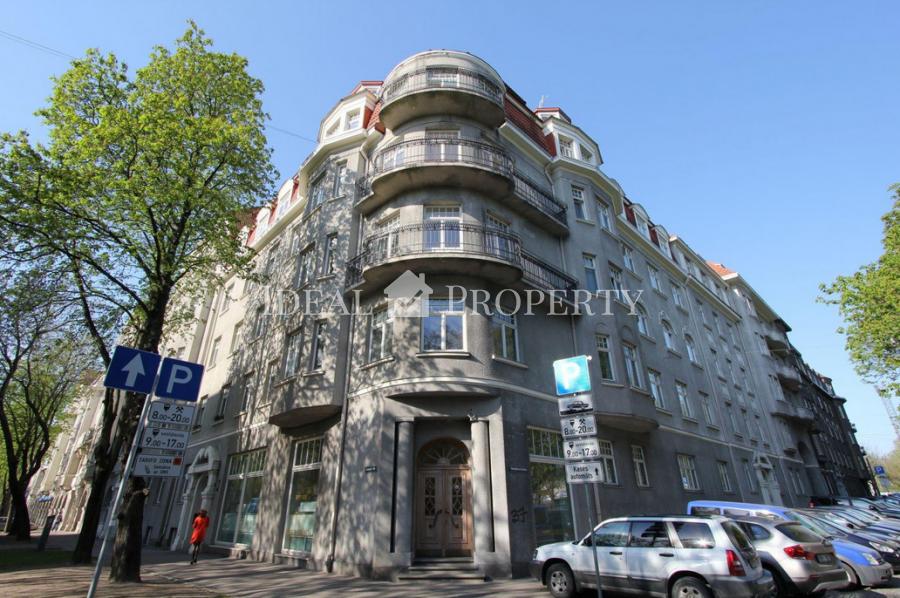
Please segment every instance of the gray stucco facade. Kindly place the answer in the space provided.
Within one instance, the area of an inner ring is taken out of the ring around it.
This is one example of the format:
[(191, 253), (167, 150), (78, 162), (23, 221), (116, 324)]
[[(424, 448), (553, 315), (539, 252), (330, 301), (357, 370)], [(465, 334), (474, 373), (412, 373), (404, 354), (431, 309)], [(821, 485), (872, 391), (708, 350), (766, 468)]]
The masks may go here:
[[(739, 275), (699, 257), (683, 240), (665, 231), (603, 171), (600, 149), (560, 108), (529, 109), (488, 63), (463, 52), (435, 51), (415, 55), (394, 68), (383, 82), (364, 81), (321, 121), (318, 146), (247, 231), (264, 285), (234, 279), (197, 309), (197, 328), (166, 339), (166, 350), (207, 365), (183, 480), (153, 483), (145, 517), (147, 539), (186, 549), (191, 514), (205, 507), (213, 520), (208, 544), (229, 553), (377, 577), (394, 577), (423, 558), (469, 557), (486, 575), (522, 575), (537, 543), (579, 536), (588, 530), (588, 497), (583, 486), (566, 485), (551, 363), (578, 353), (592, 356), (595, 404), (607, 480), (597, 488), (599, 516), (680, 511), (695, 497), (804, 505), (818, 491), (819, 463), (802, 455), (814, 426), (781, 387), (794, 382), (769, 346), (787, 342), (778, 317)], [(433, 309), (427, 318), (387, 316), (386, 287), (406, 270), (425, 276)], [(573, 289), (606, 290), (619, 287), (642, 292), (639, 311), (632, 313), (627, 301), (611, 300), (609, 313), (579, 313), (570, 301)], [(270, 292), (284, 289), (334, 307), (337, 298), (360, 303), (356, 314), (280, 309)], [(542, 298), (532, 314), (506, 319), (485, 313), (477, 297), (490, 297), (510, 308), (516, 297)], [(460, 306), (446, 301), (463, 287), (468, 293)], [(560, 302), (550, 303), (549, 291), (559, 291)]]

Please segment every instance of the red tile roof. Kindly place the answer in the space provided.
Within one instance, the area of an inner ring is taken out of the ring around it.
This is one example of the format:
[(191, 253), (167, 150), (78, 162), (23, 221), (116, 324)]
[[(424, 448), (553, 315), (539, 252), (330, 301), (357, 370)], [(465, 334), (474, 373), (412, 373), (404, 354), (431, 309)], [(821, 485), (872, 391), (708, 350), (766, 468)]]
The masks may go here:
[(556, 156), (556, 147), (551, 134), (545, 135), (543, 132), (543, 127), (539, 120), (533, 115), (522, 109), (516, 102), (512, 101), (509, 97), (505, 97), (504, 107), (507, 120), (513, 124), (523, 132), (537, 144), (552, 156)]
[(723, 264), (710, 261), (706, 261), (707, 265), (709, 266), (721, 277), (737, 274), (737, 272), (730, 269), (723, 265)]

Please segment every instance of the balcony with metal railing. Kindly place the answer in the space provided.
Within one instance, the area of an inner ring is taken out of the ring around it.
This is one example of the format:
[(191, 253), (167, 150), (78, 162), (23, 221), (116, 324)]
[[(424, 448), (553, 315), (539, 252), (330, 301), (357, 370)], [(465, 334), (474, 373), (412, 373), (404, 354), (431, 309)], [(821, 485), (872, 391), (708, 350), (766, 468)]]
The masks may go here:
[(815, 421), (815, 416), (813, 412), (807, 408), (795, 405), (785, 400), (780, 399), (775, 401), (775, 407), (772, 414), (783, 419), (791, 420), (806, 425), (812, 425)]
[(435, 65), (405, 73), (385, 82), (381, 97), (382, 104), (379, 118), (390, 130), (414, 118), (437, 115), (446, 116), (458, 116), (472, 119), (491, 127), (498, 127), (505, 121), (504, 102), (504, 92), (500, 84), (478, 71), (461, 67)]
[(363, 241), (361, 252), (347, 263), (346, 288), (365, 292), (385, 287), (408, 269), (416, 273), (455, 274), (485, 278), (495, 283), (518, 289), (531, 288), (553, 293), (558, 299), (571, 302), (578, 281), (566, 273), (523, 250), (518, 236), (503, 230), (483, 225), (440, 222), (422, 222), (398, 227), (368, 237)]
[(791, 391), (796, 391), (802, 386), (802, 379), (799, 371), (795, 368), (781, 360), (775, 358), (774, 362), (775, 366), (775, 372), (781, 385)]
[(553, 193), (521, 173), (515, 171), (513, 198), (509, 203), (510, 207), (555, 234), (560, 235), (568, 235), (567, 212), (566, 206), (553, 198)]
[(378, 151), (373, 160), (367, 179), (360, 183), (358, 209), (365, 214), (370, 212), (398, 194), (407, 191), (430, 187), (459, 187), (472, 189), (491, 197), (500, 198), (509, 195), (513, 188), (513, 161), (503, 148), (479, 141), (448, 137), (415, 139), (394, 143)]

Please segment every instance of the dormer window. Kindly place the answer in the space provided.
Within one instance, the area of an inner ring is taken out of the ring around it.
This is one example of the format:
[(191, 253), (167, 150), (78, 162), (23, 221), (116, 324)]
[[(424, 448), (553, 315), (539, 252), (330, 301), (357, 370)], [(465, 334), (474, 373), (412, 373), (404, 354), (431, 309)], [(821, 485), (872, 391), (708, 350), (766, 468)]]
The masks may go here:
[(584, 145), (579, 145), (580, 156), (583, 161), (591, 163), (593, 162), (593, 155), (591, 151), (587, 149)]
[(327, 129), (325, 135), (327, 137), (333, 136), (337, 133), (340, 123), (340, 119), (336, 119)]
[(359, 109), (355, 109), (348, 112), (345, 119), (345, 123), (344, 130), (347, 131), (356, 129), (360, 127), (360, 121), (361, 123), (360, 115), (361, 113)]
[(559, 151), (561, 156), (569, 158), (574, 158), (574, 153), (573, 140), (560, 135), (558, 139), (559, 147)]

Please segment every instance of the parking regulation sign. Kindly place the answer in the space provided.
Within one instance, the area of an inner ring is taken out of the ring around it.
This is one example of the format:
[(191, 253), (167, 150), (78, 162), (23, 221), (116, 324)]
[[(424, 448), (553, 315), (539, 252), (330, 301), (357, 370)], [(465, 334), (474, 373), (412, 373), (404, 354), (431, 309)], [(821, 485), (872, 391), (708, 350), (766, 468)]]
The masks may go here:
[(133, 475), (140, 477), (180, 477), (182, 473), (183, 462), (183, 458), (182, 454), (153, 454), (141, 452), (137, 455), (134, 467)]
[(159, 379), (156, 389), (156, 396), (160, 397), (189, 402), (197, 402), (200, 386), (204, 370), (204, 365), (166, 357), (162, 362), (159, 373)]
[(195, 407), (192, 405), (177, 404), (171, 401), (165, 400), (156, 400), (152, 401), (148, 412), (147, 423), (147, 427), (180, 427), (187, 430), (190, 425), (194, 414)]
[(566, 395), (591, 391), (590, 373), (588, 365), (589, 357), (584, 355), (569, 358), (557, 360), (553, 362), (554, 375), (557, 395)]
[(570, 438), (595, 435), (597, 431), (596, 421), (594, 415), (581, 415), (561, 419), (561, 429), (564, 440)]
[(599, 457), (599, 441), (595, 438), (579, 438), (576, 439), (564, 441), (563, 446), (565, 459), (572, 460), (593, 459)]
[(141, 449), (160, 449), (182, 451), (186, 450), (190, 433), (188, 430), (154, 427), (144, 427), (140, 445)]
[(589, 393), (575, 395), (562, 397), (558, 397), (559, 416), (567, 416), (584, 412), (589, 412), (593, 410), (593, 396)]

